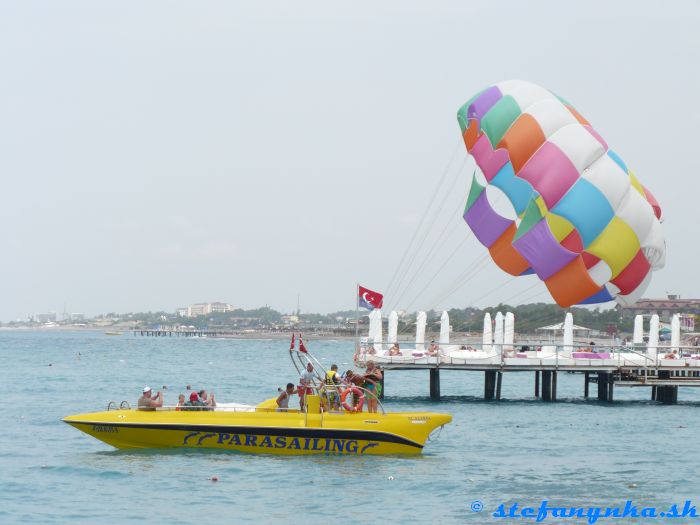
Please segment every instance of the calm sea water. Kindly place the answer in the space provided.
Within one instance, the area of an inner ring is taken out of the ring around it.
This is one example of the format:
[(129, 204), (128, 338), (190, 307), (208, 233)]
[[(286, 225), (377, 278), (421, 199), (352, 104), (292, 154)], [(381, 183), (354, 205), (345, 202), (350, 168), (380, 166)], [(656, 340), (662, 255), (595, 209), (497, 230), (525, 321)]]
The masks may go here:
[[(699, 467), (700, 392), (681, 388), (678, 406), (659, 406), (648, 401), (648, 389), (616, 389), (614, 405), (582, 400), (583, 380), (581, 375), (559, 374), (558, 403), (545, 403), (534, 399), (532, 373), (505, 374), (501, 402), (482, 402), (483, 374), (442, 371), (442, 403), (428, 400), (428, 371), (387, 372), (385, 407), (390, 410), (425, 410), (450, 412), (455, 419), (420, 457), (281, 457), (208, 451), (117, 451), (59, 421), (62, 416), (104, 408), (110, 400), (135, 402), (143, 385), (168, 386), (166, 401), (174, 403), (186, 384), (214, 391), (220, 401), (255, 403), (275, 395), (278, 386), (297, 379), (284, 341), (259, 340), (251, 341), (107, 336), (97, 333), (0, 332), (5, 407), (0, 442), (0, 523), (326, 523), (333, 520), (362, 523), (533, 523), (529, 520), (494, 519), (490, 514), (500, 503), (538, 506), (544, 498), (557, 505), (591, 506), (622, 505), (629, 499), (641, 506), (665, 506), (690, 499), (700, 503)], [(352, 342), (310, 342), (309, 348), (324, 364), (339, 363), (341, 370), (351, 367)], [(475, 499), (484, 503), (482, 513), (470, 510)], [(639, 523), (681, 523), (685, 520), (646, 520)], [(630, 523), (636, 520), (602, 520), (598, 523)], [(574, 523), (551, 518), (544, 523)], [(218, 484), (208, 480), (218, 475)]]

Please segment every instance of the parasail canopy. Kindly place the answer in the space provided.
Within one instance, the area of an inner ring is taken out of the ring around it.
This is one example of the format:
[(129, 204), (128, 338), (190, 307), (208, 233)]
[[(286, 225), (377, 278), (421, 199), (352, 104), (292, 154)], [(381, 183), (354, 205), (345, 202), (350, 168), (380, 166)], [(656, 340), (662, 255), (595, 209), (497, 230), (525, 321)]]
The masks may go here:
[[(475, 171), (463, 218), (499, 267), (511, 275), (536, 274), (545, 284), (555, 301), (562, 307), (611, 301), (626, 305), (636, 302), (650, 282), (652, 271), (663, 267), (665, 260), (665, 242), (660, 222), (661, 209), (655, 198), (589, 123), (566, 101), (540, 86), (519, 80), (500, 82), (480, 92), (459, 109), (458, 118), (467, 150), (474, 158), (483, 176), (483, 184)], [(491, 206), (485, 188), (490, 185), (499, 188), (507, 197), (515, 212), (515, 220), (502, 216)]]

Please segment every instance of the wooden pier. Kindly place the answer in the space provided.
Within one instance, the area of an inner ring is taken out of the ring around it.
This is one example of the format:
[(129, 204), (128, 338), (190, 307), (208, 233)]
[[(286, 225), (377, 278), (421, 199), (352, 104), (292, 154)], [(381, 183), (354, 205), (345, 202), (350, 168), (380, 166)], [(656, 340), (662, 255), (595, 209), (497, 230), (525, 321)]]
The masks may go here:
[[(678, 366), (668, 369), (663, 363), (644, 367), (636, 366), (597, 365), (590, 362), (584, 365), (573, 364), (553, 365), (531, 365), (484, 364), (476, 365), (472, 364), (416, 363), (383, 363), (379, 363), (384, 373), (396, 370), (429, 370), (429, 397), (434, 400), (440, 400), (440, 370), (455, 370), (480, 373), (484, 374), (484, 400), (500, 400), (503, 381), (506, 373), (529, 372), (534, 374), (534, 396), (546, 402), (553, 402), (557, 400), (557, 389), (558, 373), (580, 373), (583, 378), (583, 398), (589, 398), (591, 393), (590, 384), (597, 385), (593, 391), (599, 401), (613, 402), (615, 387), (646, 387), (650, 389), (650, 399), (663, 404), (677, 404), (679, 387), (700, 387), (700, 367)], [(382, 398), (385, 393), (382, 387)]]
[(181, 330), (147, 329), (137, 329), (133, 331), (133, 335), (160, 337), (207, 337), (211, 335), (213, 338), (215, 333), (207, 330)]

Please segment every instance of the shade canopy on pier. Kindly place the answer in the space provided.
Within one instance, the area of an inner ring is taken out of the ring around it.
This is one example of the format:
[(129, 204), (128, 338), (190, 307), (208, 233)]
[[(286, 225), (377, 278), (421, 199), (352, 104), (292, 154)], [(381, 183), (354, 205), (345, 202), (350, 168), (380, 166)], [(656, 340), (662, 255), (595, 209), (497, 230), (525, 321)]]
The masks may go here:
[[(539, 332), (555, 333), (560, 332), (564, 332), (566, 328), (565, 322), (558, 323), (538, 328), (535, 330)], [(579, 336), (584, 336), (588, 337), (593, 334), (593, 330), (590, 328), (574, 324), (572, 324), (571, 327), (573, 333)]]

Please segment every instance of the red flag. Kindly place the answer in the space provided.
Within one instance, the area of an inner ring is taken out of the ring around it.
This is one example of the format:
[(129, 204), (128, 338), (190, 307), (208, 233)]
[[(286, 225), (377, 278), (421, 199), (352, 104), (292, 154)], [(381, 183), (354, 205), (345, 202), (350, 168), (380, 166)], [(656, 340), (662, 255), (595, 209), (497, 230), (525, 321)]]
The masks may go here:
[(295, 346), (295, 335), (293, 332), (292, 336), (290, 348), (290, 351), (294, 350)]
[(363, 287), (359, 285), (358, 289), (359, 299), (359, 306), (367, 309), (372, 310), (376, 308), (381, 308), (383, 305), (383, 295)]
[(299, 344), (299, 351), (304, 353), (308, 353), (306, 348), (304, 344), (302, 339), (302, 335), (300, 333)]

